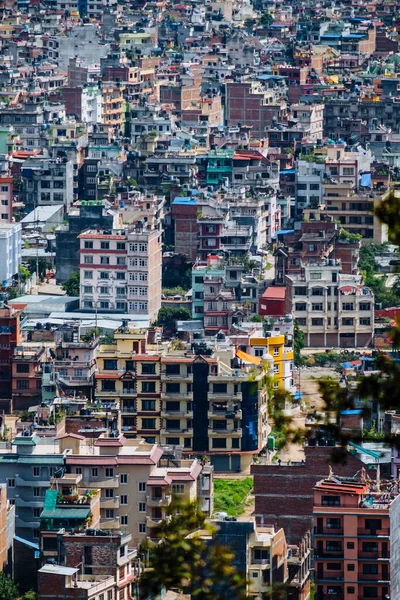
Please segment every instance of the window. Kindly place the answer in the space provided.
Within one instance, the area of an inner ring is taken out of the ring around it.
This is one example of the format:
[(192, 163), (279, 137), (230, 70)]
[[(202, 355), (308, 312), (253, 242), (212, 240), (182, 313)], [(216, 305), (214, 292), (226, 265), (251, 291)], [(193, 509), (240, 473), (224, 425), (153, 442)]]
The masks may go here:
[(127, 526), (128, 524), (128, 516), (126, 515), (121, 515), (120, 518), (120, 522), (121, 526)]
[(103, 380), (102, 383), (102, 391), (114, 392), (116, 388), (115, 387), (115, 381), (105, 380)]
[(355, 587), (353, 586), (348, 586), (347, 589), (347, 593), (350, 594), (354, 594), (355, 592)]
[(156, 409), (156, 404), (155, 400), (142, 400), (142, 410), (145, 411), (155, 411)]
[(15, 486), (15, 480), (14, 478), (11, 478), (7, 479), (7, 484), (8, 488), (14, 488)]
[(112, 488), (106, 488), (105, 491), (105, 497), (108, 498), (114, 498), (114, 489)]
[(1, 192), (8, 192), (8, 186), (1, 186)]
[(108, 359), (104, 360), (104, 370), (117, 370), (118, 368), (117, 364), (117, 360), (106, 360)]
[(91, 241), (85, 241), (84, 244), (84, 248), (87, 249), (93, 249), (93, 242)]
[(328, 571), (329, 570), (336, 571), (340, 571), (342, 567), (341, 563), (327, 563), (326, 567)]
[(370, 303), (360, 303), (359, 306), (359, 310), (362, 311), (369, 311), (371, 310), (371, 306)]
[(348, 311), (353, 311), (354, 309), (354, 304), (352, 303), (343, 303), (342, 305), (342, 309)]
[(84, 271), (84, 278), (87, 279), (93, 279), (93, 272), (91, 271)]
[(183, 495), (185, 492), (185, 485), (183, 484), (172, 484), (172, 493), (178, 495)]
[(153, 362), (153, 364), (149, 363), (151, 364), (142, 364), (142, 374), (155, 374), (156, 372), (156, 366)]
[(138, 492), (146, 492), (146, 482), (138, 482)]
[(355, 570), (355, 565), (350, 563), (351, 564), (347, 564), (347, 571), (349, 571), (354, 572)]
[(179, 394), (180, 392), (180, 384), (178, 383), (167, 383), (166, 386), (166, 393), (169, 394)]
[(17, 389), (29, 389), (29, 380), (17, 380)]
[(138, 505), (138, 512), (146, 512), (146, 503), (144, 502), (139, 502)]
[(108, 519), (114, 519), (114, 509), (106, 509), (105, 512), (105, 518)]
[(76, 467), (75, 469), (75, 473), (79, 475), (83, 474), (82, 473), (82, 468), (80, 467)]
[(142, 381), (142, 393), (155, 393), (156, 391), (156, 383), (154, 382), (148, 382), (144, 381), (143, 383)]
[(17, 364), (17, 373), (29, 373), (29, 364)]
[(321, 318), (314, 318), (310, 320), (312, 321), (311, 322), (312, 326), (323, 326), (323, 319)]
[(378, 564), (370, 564), (368, 563), (363, 565), (363, 573), (366, 574), (378, 574)]
[(323, 311), (323, 303), (312, 303), (312, 310), (315, 311)]
[(340, 496), (322, 496), (322, 506), (340, 506)]
[(354, 319), (352, 318), (342, 318), (342, 326), (353, 326), (354, 323)]
[(100, 294), (107, 295), (109, 294), (109, 287), (107, 286), (101, 286), (100, 289)]
[(117, 272), (116, 277), (117, 280), (125, 280), (125, 273), (121, 272)]
[(106, 478), (110, 478), (114, 477), (114, 469), (112, 468), (105, 468), (105, 476)]
[(84, 293), (87, 294), (91, 294), (93, 291), (93, 287), (91, 286), (84, 286), (83, 289)]
[(370, 326), (371, 324), (371, 319), (369, 318), (360, 318), (359, 321), (360, 325), (366, 326)]
[(213, 438), (213, 445), (212, 443), (213, 448), (218, 449), (225, 449), (226, 447), (226, 439), (224, 438)]
[(144, 523), (139, 523), (138, 526), (138, 532), (141, 534), (146, 534), (146, 524)]
[(341, 519), (339, 518), (327, 518), (327, 528), (330, 529), (340, 529), (341, 527)]
[(109, 278), (109, 273), (107, 272), (100, 272), (100, 279), (104, 280), (108, 280)]
[(117, 242), (116, 246), (117, 250), (125, 250), (125, 248), (126, 246), (124, 242)]
[(100, 259), (100, 264), (105, 265), (109, 265), (110, 263), (110, 258), (107, 256), (101, 256)]
[(101, 242), (100, 246), (102, 250), (103, 249), (109, 249), (110, 247), (110, 246), (109, 242)]
[(146, 430), (149, 429), (156, 429), (156, 419), (154, 418), (143, 418), (142, 421), (142, 429)]
[(98, 477), (98, 468), (92, 468), (91, 471), (91, 476), (94, 478)]
[(315, 191), (319, 191), (320, 187), (320, 185), (316, 183), (311, 183), (310, 186), (310, 190)]
[(322, 279), (322, 273), (320, 272), (312, 272), (314, 273), (310, 273), (310, 279), (313, 280), (317, 280)]
[(364, 598), (377, 598), (378, 596), (378, 588), (376, 587), (364, 587)]
[(93, 264), (94, 260), (93, 262), (93, 256), (85, 255), (84, 258), (84, 264)]
[(125, 257), (117, 257), (117, 265), (125, 265), (126, 263), (125, 261)]
[(307, 309), (307, 304), (304, 302), (299, 302), (295, 303), (295, 310), (298, 311), (306, 311)]
[(121, 473), (120, 476), (120, 484), (127, 484), (128, 482), (128, 474)]
[(107, 593), (107, 600), (113, 600), (113, 591), (111, 590), (110, 589)]
[(33, 490), (33, 496), (36, 497), (40, 497), (41, 495), (41, 488), (39, 487), (34, 487)]
[(324, 296), (324, 289), (322, 288), (313, 288), (312, 291), (312, 295), (315, 296)]
[(126, 494), (122, 494), (119, 498), (119, 503), (124, 506), (128, 504), (128, 496)]
[(326, 542), (326, 550), (332, 552), (340, 552), (342, 549), (342, 545), (341, 541), (331, 541), (331, 540)]
[(354, 542), (347, 542), (347, 549), (354, 549), (355, 547)]
[(254, 551), (254, 560), (257, 561), (268, 562), (270, 559), (270, 553), (268, 549), (263, 549), (255, 548)]
[(294, 295), (298, 295), (302, 296), (303, 295), (307, 295), (307, 288), (305, 287), (295, 287), (294, 290)]
[(40, 515), (42, 511), (42, 508), (33, 508), (33, 517), (36, 518), (40, 518)]

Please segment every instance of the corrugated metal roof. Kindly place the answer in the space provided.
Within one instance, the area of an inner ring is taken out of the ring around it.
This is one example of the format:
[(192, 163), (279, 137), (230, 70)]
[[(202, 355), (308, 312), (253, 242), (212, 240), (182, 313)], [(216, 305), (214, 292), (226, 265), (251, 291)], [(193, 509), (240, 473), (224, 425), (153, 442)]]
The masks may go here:
[(57, 508), (52, 510), (48, 510), (44, 509), (39, 517), (42, 519), (84, 519), (88, 517), (90, 513), (90, 508), (77, 508), (70, 505), (66, 505), (66, 508)]

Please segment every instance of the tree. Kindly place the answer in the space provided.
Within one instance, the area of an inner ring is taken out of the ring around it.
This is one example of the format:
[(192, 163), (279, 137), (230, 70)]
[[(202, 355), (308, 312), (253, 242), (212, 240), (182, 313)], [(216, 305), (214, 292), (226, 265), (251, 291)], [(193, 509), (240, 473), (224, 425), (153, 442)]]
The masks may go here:
[(230, 600), (243, 600), (247, 598), (245, 576), (237, 571), (232, 564), (234, 553), (226, 547), (205, 539), (200, 532), (205, 531), (209, 539), (215, 532), (214, 528), (207, 522), (197, 503), (184, 503), (173, 501), (168, 510), (169, 516), (161, 525), (159, 535), (161, 542), (156, 545), (147, 544), (143, 549), (149, 552), (149, 568), (145, 570), (139, 581), (140, 597), (144, 599), (158, 597), (163, 590), (183, 590), (197, 600), (224, 600), (228, 589)]
[(274, 22), (274, 18), (271, 13), (267, 12), (265, 14), (264, 12), (260, 19), (260, 25), (263, 27), (268, 27)]
[(4, 572), (0, 572), (0, 600), (15, 600), (18, 598), (19, 594), (18, 588), (11, 578), (10, 576), (4, 574)]
[(79, 296), (80, 294), (80, 277), (79, 273), (72, 273), (70, 276), (61, 286), (68, 296)]
[(304, 347), (305, 343), (304, 342), (304, 333), (301, 329), (299, 325), (297, 320), (295, 320), (294, 323), (293, 347), (294, 351), (294, 362), (295, 366), (299, 367), (304, 364), (304, 360), (301, 355), (301, 351)]
[(250, 322), (254, 322), (259, 323), (263, 321), (261, 316), (257, 314), (253, 314), (249, 319)]
[(183, 307), (172, 308), (168, 307), (162, 307), (158, 314), (157, 326), (164, 326), (172, 328), (175, 326), (175, 321), (180, 320), (185, 321), (191, 319), (191, 314), (189, 310)]

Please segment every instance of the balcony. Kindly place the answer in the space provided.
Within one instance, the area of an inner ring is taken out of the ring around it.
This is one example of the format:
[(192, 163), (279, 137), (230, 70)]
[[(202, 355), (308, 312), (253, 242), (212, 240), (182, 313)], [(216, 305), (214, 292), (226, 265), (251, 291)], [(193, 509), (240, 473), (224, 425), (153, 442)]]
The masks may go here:
[(317, 559), (334, 559), (343, 560), (344, 558), (344, 552), (345, 551), (342, 550), (338, 551), (314, 551), (314, 558)]
[(172, 495), (166, 495), (162, 497), (158, 497), (146, 496), (146, 500), (147, 506), (152, 507), (166, 507), (170, 505), (172, 499)]
[(84, 486), (91, 489), (93, 489), (114, 488), (115, 489), (119, 487), (119, 479), (118, 475), (114, 475), (116, 476), (104, 479), (97, 479), (89, 482)]
[(389, 537), (390, 535), (390, 529), (386, 528), (374, 530), (362, 528), (358, 528), (358, 536), (374, 537)]
[(164, 400), (177, 400), (181, 398), (182, 400), (187, 401), (192, 401), (193, 397), (193, 392), (179, 392), (173, 393), (171, 392), (167, 393), (166, 391), (162, 391), (161, 395), (161, 399)]
[(390, 558), (390, 552), (388, 551), (384, 553), (381, 553), (383, 552), (377, 550), (377, 551), (368, 552), (364, 551), (359, 551), (358, 554), (358, 558), (361, 559), (382, 560), (389, 560)]
[(16, 496), (15, 501), (15, 505), (18, 509), (18, 507), (25, 508), (43, 508), (44, 500), (44, 496), (42, 497), (26, 496), (28, 497), (23, 498)]
[(209, 433), (210, 437), (214, 437), (213, 436), (222, 434), (228, 436), (241, 436), (242, 434), (242, 428), (230, 428), (218, 429), (209, 427)]
[(161, 409), (161, 416), (164, 417), (183, 417), (188, 419), (189, 418), (193, 418), (193, 411), (189, 411), (184, 409), (176, 411), (169, 410), (165, 409)]
[(30, 480), (26, 480), (19, 476), (16, 476), (16, 486), (30, 487), (42, 487), (46, 489), (48, 489), (49, 485), (49, 481), (41, 480), (39, 477), (35, 479)]
[(217, 401), (221, 402), (231, 400), (236, 403), (237, 402), (241, 402), (242, 400), (242, 393), (240, 392), (234, 392), (230, 393), (228, 392), (222, 393), (214, 392), (210, 391), (208, 395), (208, 399), (212, 401)]
[(100, 499), (100, 508), (103, 509), (118, 509), (120, 505), (119, 501), (119, 497), (108, 498), (106, 497)]
[(193, 380), (193, 375), (191, 374), (183, 374), (179, 373), (177, 374), (167, 373), (164, 371), (161, 372), (161, 377), (163, 381), (187, 381), (189, 382)]
[(373, 582), (377, 583), (384, 582), (388, 582), (390, 581), (390, 577), (389, 573), (384, 573), (380, 572), (375, 574), (371, 573), (365, 574), (367, 573), (358, 572), (358, 581), (363, 582)]
[(317, 535), (326, 535), (330, 536), (343, 535), (343, 528), (336, 528), (318, 527), (314, 527), (314, 534)]
[(154, 517), (146, 516), (146, 526), (149, 528), (158, 528), (163, 523), (164, 519), (162, 518), (158, 518)]
[(113, 519), (107, 518), (102, 518), (101, 517), (100, 522), (101, 529), (111, 529), (120, 530), (120, 525), (119, 518), (111, 518)]
[(325, 581), (344, 581), (344, 572), (342, 571), (332, 571), (334, 570), (330, 571), (316, 572), (315, 576), (315, 580), (318, 582)]

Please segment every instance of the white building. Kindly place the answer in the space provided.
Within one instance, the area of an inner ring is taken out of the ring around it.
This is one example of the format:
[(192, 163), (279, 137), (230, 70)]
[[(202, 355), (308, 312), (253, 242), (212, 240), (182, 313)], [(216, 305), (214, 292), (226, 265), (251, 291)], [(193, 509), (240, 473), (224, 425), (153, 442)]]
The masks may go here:
[(297, 214), (301, 213), (305, 208), (316, 208), (322, 203), (323, 193), (323, 177), (326, 165), (315, 162), (309, 162), (305, 160), (298, 160), (297, 163), (295, 184), (296, 188), (296, 210)]
[(82, 114), (82, 122), (92, 124), (102, 123), (103, 115), (103, 98), (102, 91), (96, 86), (82, 88), (81, 108)]
[(364, 172), (370, 172), (373, 158), (371, 150), (365, 149), (361, 146), (349, 148), (344, 144), (328, 144), (327, 149), (327, 157), (325, 163), (325, 169), (332, 179), (340, 183), (351, 183), (357, 187), (359, 186), (361, 175)]
[(20, 263), (21, 265), (22, 235), (22, 228), (20, 223), (3, 223), (0, 228), (0, 254), (2, 258), (0, 265), (0, 281), (4, 288), (11, 283), (13, 277), (18, 274)]

